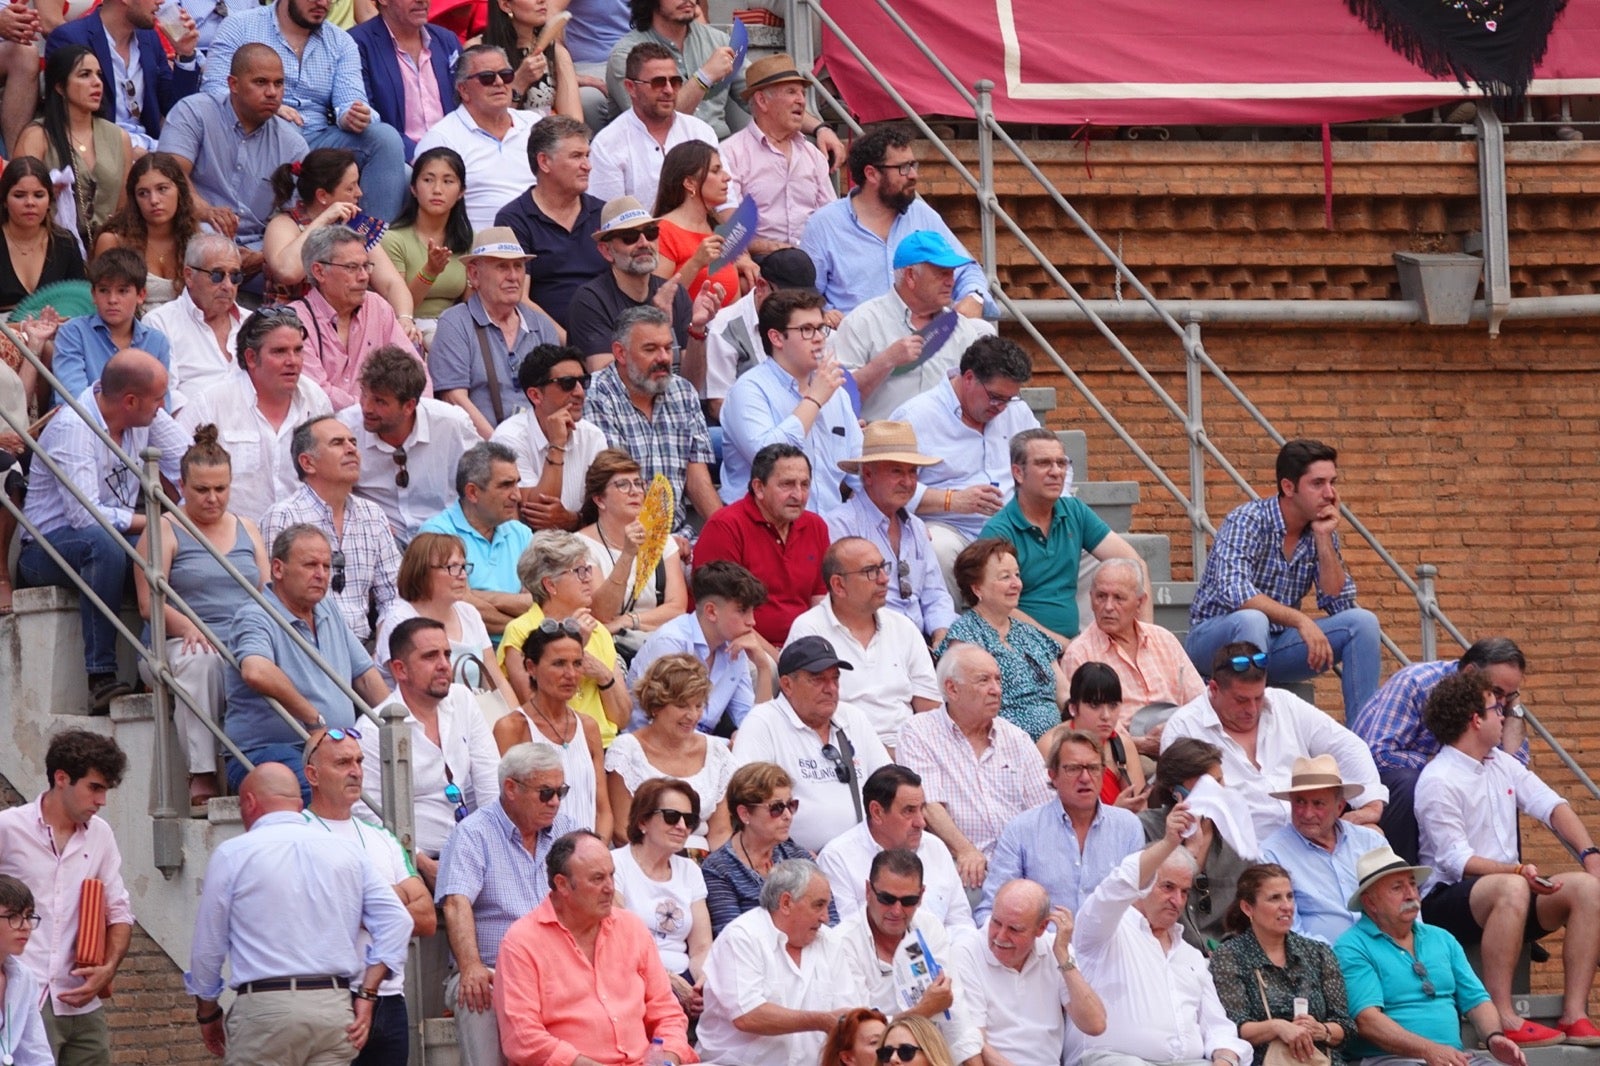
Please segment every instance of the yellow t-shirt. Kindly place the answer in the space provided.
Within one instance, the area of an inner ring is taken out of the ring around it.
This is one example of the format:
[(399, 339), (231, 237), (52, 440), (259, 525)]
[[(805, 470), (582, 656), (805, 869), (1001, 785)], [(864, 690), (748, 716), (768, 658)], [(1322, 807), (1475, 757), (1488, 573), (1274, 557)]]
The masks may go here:
[[(618, 728), (605, 714), (598, 686), (593, 679), (584, 676), (575, 695), (569, 703), (573, 710), (593, 718), (599, 726), (603, 746), (608, 747), (617, 734)], [(545, 616), (539, 604), (533, 604), (528, 611), (506, 625), (497, 653), (501, 669), (505, 668), (507, 649), (513, 648), (520, 652), (526, 640), (544, 620)], [(617, 656), (613, 638), (605, 626), (596, 624), (585, 649), (609, 668), (615, 668)]]

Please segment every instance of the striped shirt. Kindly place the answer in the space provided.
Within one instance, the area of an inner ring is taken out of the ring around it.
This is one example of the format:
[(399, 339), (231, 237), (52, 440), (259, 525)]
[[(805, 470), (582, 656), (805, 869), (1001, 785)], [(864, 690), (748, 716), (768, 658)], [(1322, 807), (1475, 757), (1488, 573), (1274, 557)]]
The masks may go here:
[(666, 390), (655, 399), (652, 415), (647, 417), (634, 406), (615, 363), (611, 364), (594, 376), (586, 402), (586, 418), (603, 430), (611, 446), (625, 449), (640, 465), (647, 484), (657, 473), (664, 474), (673, 485), (675, 504), (673, 530), (682, 530), (687, 521), (686, 472), (690, 463), (710, 464), (714, 459), (709, 433), (695, 389), (683, 378), (673, 375)]
[[(336, 593), (331, 584), (328, 591), (354, 635), (363, 642), (372, 634), (368, 616), (369, 594), (376, 601), (377, 615), (381, 618), (395, 598), (400, 555), (387, 520), (377, 504), (352, 494), (346, 498), (342, 536), (335, 528), (331, 506), (304, 483), (295, 494), (270, 508), (260, 521), (264, 543), (271, 544), (282, 530), (301, 522), (320, 528), (330, 536), (333, 551), (343, 555), (344, 588)], [(332, 576), (336, 582), (342, 571), (336, 556)]]
[[(326, 22), (310, 34), (302, 53), (297, 54), (284, 35), (277, 19), (278, 4), (255, 8), (240, 7), (230, 13), (218, 29), (207, 54), (206, 70), (201, 89), (217, 99), (226, 100), (229, 94), (227, 79), (235, 50), (248, 43), (264, 43), (278, 53), (285, 69), (284, 105), (294, 108), (305, 122), (300, 132), (308, 136), (337, 123), (353, 103), (367, 101), (358, 48), (345, 30)], [(373, 108), (371, 122), (380, 121), (381, 117)]]
[[(1287, 528), (1275, 495), (1246, 503), (1231, 511), (1218, 531), (1190, 611), (1190, 625), (1237, 611), (1245, 601), (1263, 593), (1284, 606), (1296, 607), (1314, 587), (1319, 608), (1329, 616), (1356, 607), (1356, 585), (1347, 570), (1344, 583), (1337, 596), (1327, 596), (1315, 585), (1319, 566), (1314, 536), (1309, 525), (1303, 530), (1290, 557), (1285, 559), (1282, 548)], [(1287, 627), (1273, 622), (1268, 630), (1275, 635)], [(1333, 534), (1336, 553), (1340, 550), (1338, 533)]]

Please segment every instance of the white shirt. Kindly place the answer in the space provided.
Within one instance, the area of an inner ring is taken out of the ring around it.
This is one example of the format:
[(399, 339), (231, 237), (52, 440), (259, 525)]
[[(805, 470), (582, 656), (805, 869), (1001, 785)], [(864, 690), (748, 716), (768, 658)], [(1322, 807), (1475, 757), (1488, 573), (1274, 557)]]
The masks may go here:
[(988, 1044), (1016, 1066), (1059, 1066), (1064, 1033), (1068, 1023), (1064, 1011), (1070, 1002), (1070, 994), (1053, 958), (1051, 933), (1038, 937), (1020, 972), (1000, 963), (989, 950), (985, 928), (968, 928), (952, 934), (949, 969), (961, 980), (969, 1016)]
[(498, 211), (527, 190), (535, 181), (527, 156), (527, 144), (530, 130), (545, 114), (538, 110), (509, 109), (507, 113), (512, 125), (503, 139), (497, 139), (478, 125), (463, 104), (446, 116), (417, 141), (415, 155), (436, 147), (448, 147), (460, 154), (470, 177), (466, 187), (465, 199), (467, 214), (475, 232), (492, 227)]
[(1137, 885), (1140, 852), (1129, 856), (1105, 878), (1078, 910), (1073, 933), (1074, 952), (1085, 979), (1098, 992), (1106, 1007), (1107, 1025), (1101, 1036), (1089, 1037), (1072, 1027), (1066, 1036), (1067, 1062), (1076, 1061), (1085, 1051), (1102, 1050), (1135, 1056), (1153, 1064), (1208, 1059), (1218, 1050), (1231, 1050), (1241, 1063), (1250, 1063), (1254, 1048), (1242, 1039), (1220, 1003), (1205, 958), (1182, 938), (1182, 925), (1174, 925), (1168, 935), (1173, 947), (1165, 949), (1142, 913), (1132, 906), (1154, 884)]
[(1362, 791), (1349, 802), (1357, 808), (1375, 800), (1388, 801), (1388, 789), (1380, 783), (1375, 763), (1366, 744), (1319, 709), (1283, 689), (1268, 687), (1258, 726), (1254, 762), (1225, 730), (1210, 703), (1209, 689), (1174, 712), (1162, 733), (1163, 752), (1179, 737), (1196, 737), (1221, 748), (1224, 779), (1229, 789), (1234, 790), (1247, 802), (1258, 841), (1288, 822), (1288, 802), (1272, 798), (1269, 793), (1286, 790), (1291, 786), (1292, 764), (1297, 757), (1330, 754), (1336, 758), (1343, 782), (1362, 785)]
[(299, 485), (290, 455), (290, 441), (294, 428), (314, 415), (332, 414), (332, 405), (323, 389), (302, 373), (285, 418), (276, 428), (260, 413), (255, 386), (248, 374), (238, 369), (230, 375), (201, 389), (198, 395), (191, 395), (179, 416), (180, 424), (192, 433), (196, 427), (210, 423), (218, 426), (220, 443), (230, 456), (233, 479), (228, 510), (258, 522), (275, 503), (294, 495)]
[[(936, 388), (958, 364), (962, 354), (976, 339), (996, 334), (995, 326), (982, 319), (958, 315), (954, 331), (936, 352), (923, 351), (928, 360), (913, 368), (890, 374), (870, 396), (863, 397), (862, 417), (869, 421), (889, 418), (892, 412), (918, 395)], [(832, 340), (833, 353), (843, 367), (852, 370), (859, 369), (895, 341), (914, 332), (910, 323), (910, 309), (892, 287), (888, 292), (862, 303), (845, 316)]]
[[(410, 878), (418, 876), (396, 838), (383, 826), (352, 817), (344, 819), (325, 819), (308, 810), (302, 810), (302, 816), (310, 828), (322, 830), (355, 844), (367, 857), (370, 864), (381, 879), (396, 886)], [(379, 986), (379, 996), (404, 995), (404, 969), (403, 965), (398, 971), (391, 970)], [(363, 951), (371, 944), (371, 935), (364, 927), (357, 942)], [(363, 986), (359, 976), (350, 983), (353, 992)]]
[[(706, 383), (703, 395), (705, 399), (725, 399), (729, 390), (739, 375), (766, 360), (767, 356), (759, 338), (758, 313), (755, 304), (755, 294), (753, 290), (717, 312), (707, 327), (706, 354)], [(742, 343), (736, 343), (732, 338), (742, 335)]]
[[(871, 835), (866, 822), (861, 822), (828, 843), (818, 855), (817, 863), (829, 880), (835, 904), (842, 920), (852, 917), (863, 909), (871, 862), (883, 848)], [(924, 830), (916, 852), (923, 865), (923, 900), (917, 912), (952, 928), (973, 925), (973, 915), (956, 867), (947, 846), (930, 832)]]
[(1435, 886), (1455, 884), (1466, 876), (1464, 866), (1473, 855), (1507, 863), (1521, 863), (1517, 814), (1521, 812), (1549, 827), (1552, 814), (1566, 801), (1513, 756), (1494, 748), (1481, 762), (1452, 745), (1445, 745), (1422, 771), (1415, 784), (1414, 803), (1419, 835), (1419, 863), (1433, 868), (1420, 893), (1425, 897)]
[[(412, 733), (411, 771), (415, 826), (415, 845), (418, 850), (436, 856), (455, 825), (455, 805), (444, 796), (445, 787), (452, 782), (459, 788), (468, 810), (472, 812), (499, 796), (498, 768), (500, 757), (490, 729), (471, 691), (454, 683), (438, 707), (439, 746), (428, 738), (423, 725), (408, 711), (406, 722)], [(363, 750), (364, 789), (368, 795), (381, 796), (381, 764), (378, 729), (362, 729), (359, 742)], [(356, 807), (357, 817), (372, 817), (372, 813), (363, 802)]]
[(665, 882), (653, 880), (639, 865), (629, 844), (612, 850), (619, 904), (640, 918), (650, 933), (666, 970), (671, 974), (685, 974), (689, 969), (688, 939), (695, 919), (693, 905), (706, 899), (707, 889), (698, 865), (693, 860), (677, 855), (670, 856), (670, 878)]
[(361, 461), (361, 476), (353, 492), (380, 506), (398, 543), (405, 546), (416, 534), (420, 525), (456, 502), (455, 483), (456, 466), (462, 454), (481, 441), (468, 415), (458, 406), (424, 396), (417, 401), (413, 428), (401, 445), (405, 453), (408, 484), (403, 490), (395, 482), (401, 468), (395, 460), (396, 449), (363, 428), (363, 415), (358, 402), (338, 412), (337, 418), (354, 432)]
[(812, 1031), (781, 1036), (757, 1036), (739, 1031), (732, 1022), (767, 1003), (802, 1011), (838, 1011), (865, 1001), (850, 975), (846, 953), (834, 930), (823, 925), (812, 943), (802, 950), (798, 965), (787, 952), (787, 936), (775, 926), (768, 912), (758, 907), (733, 920), (714, 942), (706, 963), (703, 1012), (697, 1028), (701, 1061), (735, 1063), (741, 1066), (816, 1066), (826, 1035)]
[(215, 334), (186, 289), (174, 299), (148, 312), (143, 319), (144, 324), (163, 333), (170, 340), (169, 383), (174, 412), (181, 412), (188, 399), (212, 384), (230, 377), (236, 368), (235, 358), (237, 335), (247, 310), (236, 304), (230, 312), (226, 354), (218, 345)]
[(830, 595), (795, 618), (787, 639), (791, 643), (803, 636), (816, 635), (827, 638), (839, 657), (851, 663), (854, 670), (840, 670), (840, 698), (865, 712), (886, 748), (896, 749), (900, 728), (913, 717), (912, 697), (922, 697), (939, 704), (943, 697), (935, 676), (931, 654), (919, 628), (905, 616), (883, 607), (876, 611), (877, 629), (865, 647), (837, 617)]
[[(967, 1005), (968, 995), (963, 978), (950, 967), (953, 956), (946, 927), (923, 907), (918, 908), (910, 929), (896, 948), (894, 960), (886, 962), (879, 957), (865, 910), (841, 921), (836, 933), (845, 950), (851, 974), (864, 995), (864, 1003), (892, 1017), (915, 1006), (938, 974), (948, 972), (952, 981), (952, 1007), (931, 1019), (946, 1039), (953, 1062), (960, 1063), (981, 1054), (983, 1040)], [(931, 968), (923, 957), (924, 944), (934, 964)]]
[(664, 145), (656, 140), (631, 107), (594, 136), (591, 145), (591, 173), (589, 193), (604, 202), (626, 195), (634, 196), (649, 211), (655, 202), (661, 169), (666, 153), (679, 144), (697, 139), (717, 148), (718, 140), (711, 126), (690, 114), (676, 113)]
[[(741, 764), (757, 761), (772, 762), (784, 768), (793, 781), (793, 796), (802, 802), (791, 824), (791, 839), (814, 854), (859, 821), (849, 785), (838, 780), (835, 763), (822, 754), (823, 742), (816, 731), (803, 722), (783, 695), (753, 707), (734, 737), (734, 753)], [(830, 723), (829, 742), (842, 754), (837, 735), (841, 727), (854, 747), (854, 779), (857, 790), (871, 773), (892, 761), (862, 711), (841, 700)]]
[[(490, 439), (506, 446), (515, 453), (520, 487), (529, 488), (536, 485), (542, 476), (548, 455), (549, 442), (532, 408), (521, 407), (496, 427)], [(608, 446), (604, 432), (588, 420), (580, 420), (573, 425), (563, 457), (560, 498), (561, 505), (573, 513), (580, 511), (584, 502), (583, 488), (588, 469), (597, 455)]]

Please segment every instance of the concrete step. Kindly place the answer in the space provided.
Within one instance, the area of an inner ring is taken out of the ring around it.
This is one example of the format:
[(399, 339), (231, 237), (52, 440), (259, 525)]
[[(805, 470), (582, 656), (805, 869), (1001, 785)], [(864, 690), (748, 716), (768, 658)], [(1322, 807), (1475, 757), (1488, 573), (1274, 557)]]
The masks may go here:
[(1086, 433), (1081, 430), (1060, 430), (1055, 433), (1073, 466), (1075, 484), (1087, 482), (1089, 475), (1089, 459)]
[(459, 1066), (460, 1058), (455, 1022), (452, 1017), (426, 1018), (423, 1023), (423, 1039), (425, 1060), (428, 1066)]
[(1152, 584), (1152, 596), (1154, 617), (1157, 624), (1169, 630), (1181, 639), (1187, 634), (1189, 609), (1195, 594), (1196, 583), (1155, 580)]
[(1135, 549), (1148, 567), (1150, 580), (1154, 582), (1167, 582), (1171, 580), (1170, 538), (1163, 534), (1135, 533), (1122, 533), (1123, 538)]
[(1126, 536), (1131, 529), (1134, 507), (1141, 497), (1138, 482), (1122, 481), (1118, 482), (1075, 482), (1074, 495), (1085, 504), (1116, 533)]
[(1056, 389), (1048, 387), (1030, 386), (1021, 389), (1019, 395), (1023, 402), (1027, 404), (1041, 422), (1045, 421), (1047, 415), (1054, 411), (1057, 404)]

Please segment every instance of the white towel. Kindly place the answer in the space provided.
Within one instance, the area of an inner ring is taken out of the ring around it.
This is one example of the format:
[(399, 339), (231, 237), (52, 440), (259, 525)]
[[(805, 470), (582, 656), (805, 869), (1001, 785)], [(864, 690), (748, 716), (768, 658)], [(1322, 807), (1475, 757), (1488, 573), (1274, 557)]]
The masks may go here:
[[(1209, 818), (1223, 838), (1241, 858), (1255, 862), (1261, 858), (1260, 847), (1248, 809), (1239, 794), (1225, 789), (1209, 774), (1201, 775), (1187, 798), (1189, 808), (1196, 816)], [(1197, 825), (1188, 835), (1198, 831)]]

